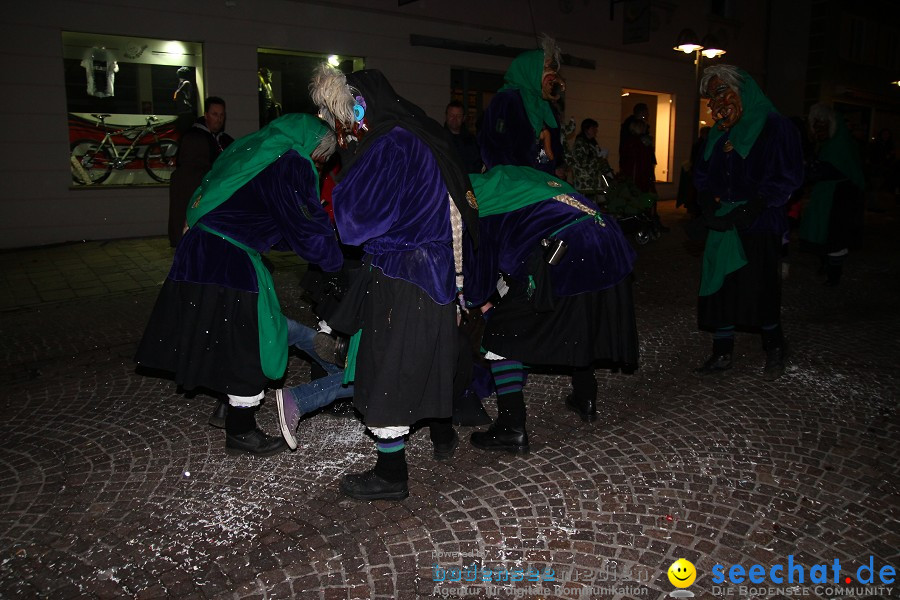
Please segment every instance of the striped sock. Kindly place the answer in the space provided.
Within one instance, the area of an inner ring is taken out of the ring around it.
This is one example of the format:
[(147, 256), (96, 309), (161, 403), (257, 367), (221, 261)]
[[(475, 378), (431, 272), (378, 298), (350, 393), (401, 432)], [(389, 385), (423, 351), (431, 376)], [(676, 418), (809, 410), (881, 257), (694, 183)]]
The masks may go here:
[(498, 396), (522, 391), (524, 378), (523, 376), (524, 370), (523, 364), (519, 361), (503, 359), (503, 360), (491, 361), (490, 365), (492, 376), (493, 376)]
[(400, 451), (405, 448), (405, 442), (403, 437), (402, 437), (390, 440), (386, 440), (378, 439), (376, 442), (376, 447), (379, 453), (392, 453)]
[(377, 460), (374, 469), (374, 473), (378, 476), (388, 481), (393, 482), (404, 481), (408, 479), (408, 468), (405, 456), (405, 442), (403, 437), (388, 439), (376, 438)]

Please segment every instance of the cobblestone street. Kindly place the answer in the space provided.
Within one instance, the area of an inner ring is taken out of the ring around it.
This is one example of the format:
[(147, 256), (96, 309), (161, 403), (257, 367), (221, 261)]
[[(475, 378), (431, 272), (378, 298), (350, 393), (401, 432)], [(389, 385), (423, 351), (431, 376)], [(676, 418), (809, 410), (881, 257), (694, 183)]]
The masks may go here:
[[(226, 456), (223, 431), (206, 425), (215, 401), (204, 394), (186, 398), (169, 380), (137, 375), (132, 357), (173, 255), (165, 237), (75, 244), (0, 252), (0, 338), (3, 424), (0, 448), (0, 598), (429, 598), (433, 597), (658, 599), (674, 591), (666, 570), (679, 557), (694, 563), (698, 578), (688, 589), (698, 598), (739, 597), (738, 584), (726, 580), (731, 565), (788, 565), (788, 557), (806, 569), (806, 584), (761, 583), (742, 597), (879, 597), (900, 596), (900, 585), (876, 595), (880, 567), (900, 568), (900, 422), (897, 410), (900, 368), (900, 209), (868, 214), (864, 246), (850, 255), (839, 288), (824, 287), (817, 257), (794, 249), (783, 293), (783, 320), (792, 360), (784, 377), (770, 383), (761, 378), (764, 355), (758, 335), (738, 333), (734, 369), (724, 377), (700, 380), (690, 372), (708, 356), (711, 337), (695, 328), (701, 249), (683, 234), (684, 213), (667, 200), (660, 211), (672, 231), (638, 249), (635, 292), (641, 350), (641, 367), (632, 375), (599, 371), (599, 419), (589, 425), (564, 408), (570, 379), (552, 374), (529, 374), (526, 392), (532, 453), (522, 456), (486, 454), (467, 443), (473, 428), (459, 427), (461, 443), (452, 461), (434, 461), (427, 430), (412, 433), (408, 445), (410, 498), (400, 502), (348, 500), (337, 490), (340, 475), (373, 465), (375, 449), (359, 420), (319, 414), (300, 421), (300, 449), (266, 458)], [(282, 308), (287, 315), (311, 325), (315, 319), (299, 295), (303, 263), (285, 253), (272, 257)], [(815, 587), (810, 567), (831, 564), (840, 560), (840, 582)], [(258, 415), (263, 430), (278, 433), (273, 390)], [(293, 355), (286, 380), (291, 386), (309, 380), (309, 365)], [(525, 572), (521, 581), (482, 581), (487, 569)], [(864, 589), (856, 570), (872, 558), (876, 578)], [(723, 565), (726, 583), (714, 582), (713, 566)], [(492, 397), (484, 403), (493, 416), (497, 407)]]

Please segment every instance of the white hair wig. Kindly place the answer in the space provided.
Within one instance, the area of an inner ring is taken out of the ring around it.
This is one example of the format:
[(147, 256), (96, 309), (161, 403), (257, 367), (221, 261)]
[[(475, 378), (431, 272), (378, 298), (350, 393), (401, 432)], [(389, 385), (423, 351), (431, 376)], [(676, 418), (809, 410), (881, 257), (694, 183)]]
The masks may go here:
[(355, 102), (352, 89), (347, 82), (346, 77), (342, 72), (323, 62), (314, 72), (309, 87), (311, 99), (319, 109), (319, 116), (333, 128), (336, 122), (340, 123), (345, 129), (351, 129), (355, 122), (354, 109)]
[(810, 109), (808, 117), (808, 123), (812, 129), (816, 121), (824, 121), (828, 123), (828, 131), (829, 138), (833, 137), (837, 128), (837, 119), (836, 114), (833, 108), (827, 104), (819, 102), (813, 105)]
[(561, 63), (561, 51), (555, 40), (547, 34), (541, 34), (539, 39), (540, 45), (544, 53), (544, 60), (546, 66), (549, 63), (554, 70), (559, 70)]
[(720, 64), (705, 68), (699, 86), (699, 91), (702, 97), (709, 97), (707, 92), (709, 83), (713, 77), (717, 77), (726, 85), (739, 94), (743, 82), (743, 78), (739, 70), (736, 66), (728, 64)]

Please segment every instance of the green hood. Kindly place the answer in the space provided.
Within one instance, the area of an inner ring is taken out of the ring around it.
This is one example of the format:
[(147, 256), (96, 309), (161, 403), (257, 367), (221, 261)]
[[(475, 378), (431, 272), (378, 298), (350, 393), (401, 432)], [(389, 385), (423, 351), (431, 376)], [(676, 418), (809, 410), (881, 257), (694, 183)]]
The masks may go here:
[(544, 51), (537, 49), (524, 52), (515, 58), (508, 69), (504, 77), (504, 84), (500, 91), (511, 89), (518, 90), (522, 98), (528, 119), (534, 131), (535, 139), (539, 136), (545, 123), (552, 128), (557, 127), (557, 122), (548, 101), (544, 100), (542, 94), (542, 83), (544, 68)]

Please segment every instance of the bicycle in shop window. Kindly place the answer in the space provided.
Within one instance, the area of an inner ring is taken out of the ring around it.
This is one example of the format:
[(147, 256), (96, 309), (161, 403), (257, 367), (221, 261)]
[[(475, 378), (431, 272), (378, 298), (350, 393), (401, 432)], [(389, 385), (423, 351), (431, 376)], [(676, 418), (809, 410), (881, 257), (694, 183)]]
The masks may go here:
[[(144, 168), (151, 178), (158, 182), (168, 183), (174, 170), (178, 144), (175, 140), (158, 136), (156, 129), (159, 119), (153, 115), (148, 116), (145, 125), (116, 128), (111, 128), (104, 121), (111, 114), (91, 114), (98, 120), (97, 127), (104, 132), (102, 139), (80, 139), (72, 143), (70, 158), (73, 180), (78, 184), (87, 185), (101, 183), (109, 177), (113, 169), (122, 170), (135, 161), (142, 161)], [(129, 145), (117, 144), (116, 139), (131, 140)]]

